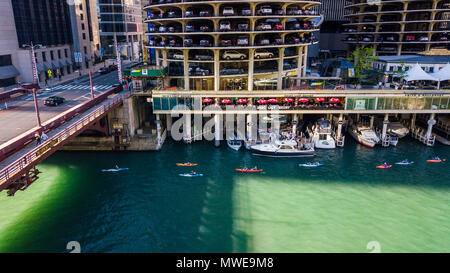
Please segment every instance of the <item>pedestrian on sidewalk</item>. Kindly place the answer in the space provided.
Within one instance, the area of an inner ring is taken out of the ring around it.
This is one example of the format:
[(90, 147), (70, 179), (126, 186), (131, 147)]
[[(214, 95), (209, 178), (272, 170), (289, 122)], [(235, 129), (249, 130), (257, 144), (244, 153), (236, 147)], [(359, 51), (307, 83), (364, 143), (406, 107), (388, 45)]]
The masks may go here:
[(38, 132), (35, 133), (36, 142), (36, 146), (39, 146), (41, 143), (41, 138)]
[(44, 133), (46, 132), (43, 132), (40, 138), (41, 138), (42, 142), (45, 142), (48, 138), (48, 136)]

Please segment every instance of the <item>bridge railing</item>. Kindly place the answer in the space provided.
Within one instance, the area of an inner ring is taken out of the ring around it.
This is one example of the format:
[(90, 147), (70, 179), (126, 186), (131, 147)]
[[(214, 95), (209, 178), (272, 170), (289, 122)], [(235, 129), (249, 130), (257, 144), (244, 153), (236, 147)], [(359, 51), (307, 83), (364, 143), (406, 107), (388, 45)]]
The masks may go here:
[(84, 127), (88, 125), (97, 118), (102, 115), (125, 99), (129, 97), (129, 93), (115, 96), (111, 101), (110, 101), (81, 118), (55, 134), (38, 146), (29, 151), (24, 155), (10, 164), (0, 171), (0, 190), (5, 188), (5, 183), (19, 174), (25, 169), (29, 169), (31, 165), (43, 157), (44, 159), (54, 152), (57, 147), (62, 145), (72, 137), (78, 134)]
[(15, 138), (8, 141), (0, 146), (0, 161), (1, 161), (22, 148), (35, 139), (35, 134), (39, 133), (40, 136), (43, 131), (47, 132), (67, 122), (73, 118), (91, 108), (95, 105), (100, 103), (113, 93), (117, 93), (122, 91), (122, 85), (117, 84), (112, 87), (104, 92), (98, 95), (92, 100), (87, 101), (82, 103), (43, 123), (41, 128), (36, 127), (20, 135)]

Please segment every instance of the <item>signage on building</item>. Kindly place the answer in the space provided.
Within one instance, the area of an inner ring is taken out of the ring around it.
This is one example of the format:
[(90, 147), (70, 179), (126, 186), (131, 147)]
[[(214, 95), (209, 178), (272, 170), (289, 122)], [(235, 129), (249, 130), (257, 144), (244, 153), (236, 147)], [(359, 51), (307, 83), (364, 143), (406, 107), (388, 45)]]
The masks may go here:
[(82, 61), (82, 56), (81, 52), (74, 52), (74, 58), (76, 63), (81, 63)]
[(355, 100), (355, 103), (354, 110), (366, 110), (365, 103), (366, 105), (366, 101), (364, 100)]

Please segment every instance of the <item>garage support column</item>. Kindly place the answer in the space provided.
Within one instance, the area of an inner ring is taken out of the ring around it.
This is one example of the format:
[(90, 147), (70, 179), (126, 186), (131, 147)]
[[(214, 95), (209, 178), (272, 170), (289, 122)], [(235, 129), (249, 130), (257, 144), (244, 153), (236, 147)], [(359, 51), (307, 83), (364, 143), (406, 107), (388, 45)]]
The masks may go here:
[(214, 49), (214, 87), (214, 91), (218, 91), (220, 88), (220, 65), (219, 61), (220, 55), (220, 50), (216, 49)]
[(284, 48), (279, 48), (278, 57), (279, 57), (278, 62), (278, 66), (277, 83), (277, 90), (282, 90), (282, 86), (283, 72), (283, 60)]
[(249, 53), (248, 60), (249, 58), (248, 73), (248, 89), (249, 91), (253, 91), (254, 75), (254, 49), (249, 49)]
[(189, 73), (189, 65), (188, 61), (189, 57), (189, 50), (183, 50), (184, 59), (183, 64), (184, 62), (184, 89), (186, 90), (190, 90)]

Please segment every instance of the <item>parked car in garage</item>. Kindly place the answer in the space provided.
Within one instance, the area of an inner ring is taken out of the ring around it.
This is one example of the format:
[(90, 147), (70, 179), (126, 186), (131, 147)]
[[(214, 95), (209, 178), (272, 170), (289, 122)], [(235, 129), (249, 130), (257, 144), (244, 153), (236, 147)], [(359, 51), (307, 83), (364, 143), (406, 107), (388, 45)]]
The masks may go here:
[(269, 58), (273, 58), (274, 56), (275, 55), (271, 52), (267, 50), (256, 50), (254, 54), (254, 57), (257, 59)]
[(242, 60), (247, 58), (247, 55), (234, 50), (228, 50), (223, 53), (222, 58), (227, 60), (234, 59), (240, 59)]

